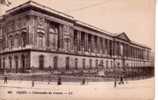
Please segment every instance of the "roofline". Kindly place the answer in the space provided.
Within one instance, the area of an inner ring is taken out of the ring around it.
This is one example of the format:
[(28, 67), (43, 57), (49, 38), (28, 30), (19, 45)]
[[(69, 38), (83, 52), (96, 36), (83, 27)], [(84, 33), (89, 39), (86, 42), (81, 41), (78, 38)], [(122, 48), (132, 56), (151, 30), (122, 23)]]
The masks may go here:
[(79, 20), (76, 20), (75, 18), (75, 23), (81, 26), (89, 28), (95, 31), (97, 31), (104, 34), (105, 35), (110, 36), (108, 37), (112, 37), (112, 33), (109, 32), (94, 26)]
[[(86, 27), (99, 32), (104, 34), (105, 35), (109, 36), (114, 38), (116, 36), (112, 34), (114, 33), (109, 32), (94, 26), (81, 21), (76, 19), (72, 16), (56, 10), (46, 6), (38, 3), (34, 1), (30, 0), (26, 2), (10, 9), (6, 11), (7, 12), (3, 15), (8, 15), (16, 11), (21, 9), (22, 8), (29, 7), (33, 6), (31, 7), (36, 7), (42, 10), (52, 13), (57, 15), (68, 19), (74, 21), (75, 24), (78, 24), (84, 27)], [(141, 47), (150, 49), (150, 50), (152, 49), (148, 47), (138, 43), (131, 41), (130, 41), (131, 43)], [(128, 35), (125, 33), (124, 33), (124, 34)], [(119, 33), (118, 35), (120, 35)], [(3, 19), (3, 16), (2, 17)]]
[(151, 49), (151, 48), (145, 45), (138, 43), (134, 41), (131, 41), (132, 44), (145, 48), (152, 50)]
[(6, 11), (6, 14), (9, 14), (18, 10), (22, 8), (28, 7), (31, 6), (36, 7), (49, 12), (53, 13), (58, 15), (69, 19), (73, 19), (73, 16), (71, 16), (62, 12), (56, 10), (46, 6), (38, 3), (34, 1), (30, 0), (26, 2), (22, 4), (21, 4), (18, 6), (12, 8)]

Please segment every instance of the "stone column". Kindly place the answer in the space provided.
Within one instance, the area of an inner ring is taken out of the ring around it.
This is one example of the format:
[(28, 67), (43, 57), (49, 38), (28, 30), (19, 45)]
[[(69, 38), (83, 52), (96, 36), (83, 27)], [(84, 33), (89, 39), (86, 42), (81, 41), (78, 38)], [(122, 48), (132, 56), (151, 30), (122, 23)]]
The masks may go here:
[(70, 45), (70, 51), (73, 51), (74, 49), (74, 38), (73, 40), (74, 35), (74, 31), (72, 27), (70, 29), (70, 42), (71, 40)]
[(58, 36), (59, 42), (59, 50), (63, 50), (64, 49), (63, 36), (63, 25), (59, 25), (59, 35), (58, 33), (59, 38)]

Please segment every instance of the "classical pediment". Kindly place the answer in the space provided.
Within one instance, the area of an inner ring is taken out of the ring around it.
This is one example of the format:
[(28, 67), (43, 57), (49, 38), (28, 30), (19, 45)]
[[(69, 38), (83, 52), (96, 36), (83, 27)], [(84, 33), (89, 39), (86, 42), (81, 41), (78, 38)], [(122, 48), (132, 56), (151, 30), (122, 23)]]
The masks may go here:
[(124, 32), (116, 36), (117, 38), (130, 42), (130, 40), (126, 34), (126, 32), (125, 34)]

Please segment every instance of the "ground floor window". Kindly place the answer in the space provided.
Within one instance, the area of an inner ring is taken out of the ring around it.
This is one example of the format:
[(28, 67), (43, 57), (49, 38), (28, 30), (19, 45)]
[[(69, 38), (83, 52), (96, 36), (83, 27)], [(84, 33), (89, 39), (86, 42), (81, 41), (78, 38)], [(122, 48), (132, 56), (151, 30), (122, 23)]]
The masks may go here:
[(100, 65), (103, 69), (104, 64), (103, 60), (100, 61)]
[(17, 74), (18, 70), (18, 56), (16, 56), (14, 57), (15, 61), (15, 67), (16, 69), (15, 70)]
[(58, 57), (56, 55), (53, 60), (54, 64), (54, 68), (55, 70), (58, 69)]
[(3, 68), (5, 71), (5, 56), (3, 59)]
[(66, 63), (65, 61), (66, 65), (66, 70), (69, 70), (70, 68), (70, 64), (69, 66), (70, 61), (69, 63), (70, 59), (69, 57), (66, 57)]
[(88, 68), (92, 69), (92, 59), (89, 59), (89, 65), (90, 67)]
[(12, 68), (12, 57), (9, 57), (9, 59), (10, 71)]
[(108, 59), (106, 62), (106, 68), (108, 68)]
[(1, 68), (1, 57), (0, 59), (0, 70)]
[(96, 60), (96, 67), (98, 70), (98, 60)]
[(82, 59), (83, 67), (84, 70), (86, 65), (85, 59)]
[(78, 69), (78, 60), (79, 59), (75, 58), (75, 69)]
[(114, 67), (112, 63), (113, 63), (111, 60), (111, 68)]
[(43, 70), (44, 68), (44, 57), (45, 56), (41, 55), (39, 57), (39, 69)]
[(25, 64), (26, 66), (25, 60), (25, 56), (23, 54), (21, 57), (21, 61), (22, 65), (21, 63), (22, 67), (22, 72), (26, 71), (25, 70)]

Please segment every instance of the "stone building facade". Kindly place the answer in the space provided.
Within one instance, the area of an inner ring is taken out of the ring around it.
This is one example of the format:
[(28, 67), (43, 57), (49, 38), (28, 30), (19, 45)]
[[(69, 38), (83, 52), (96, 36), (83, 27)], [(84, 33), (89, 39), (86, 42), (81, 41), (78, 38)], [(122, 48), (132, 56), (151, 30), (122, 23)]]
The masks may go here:
[(32, 1), (30, 1), (21, 5), (6, 11), (5, 15), (1, 18), (0, 23), (0, 70), (9, 72), (22, 73), (26, 72), (31, 69), (35, 69), (35, 71), (50, 71), (68, 74), (69, 73), (95, 73), (117, 70), (124, 70), (128, 71), (153, 69), (151, 66), (151, 62), (150, 55), (151, 49), (143, 45), (141, 45), (130, 40), (124, 32), (119, 34), (107, 32), (95, 27), (77, 20), (70, 16), (61, 12), (55, 10), (44, 6)]

